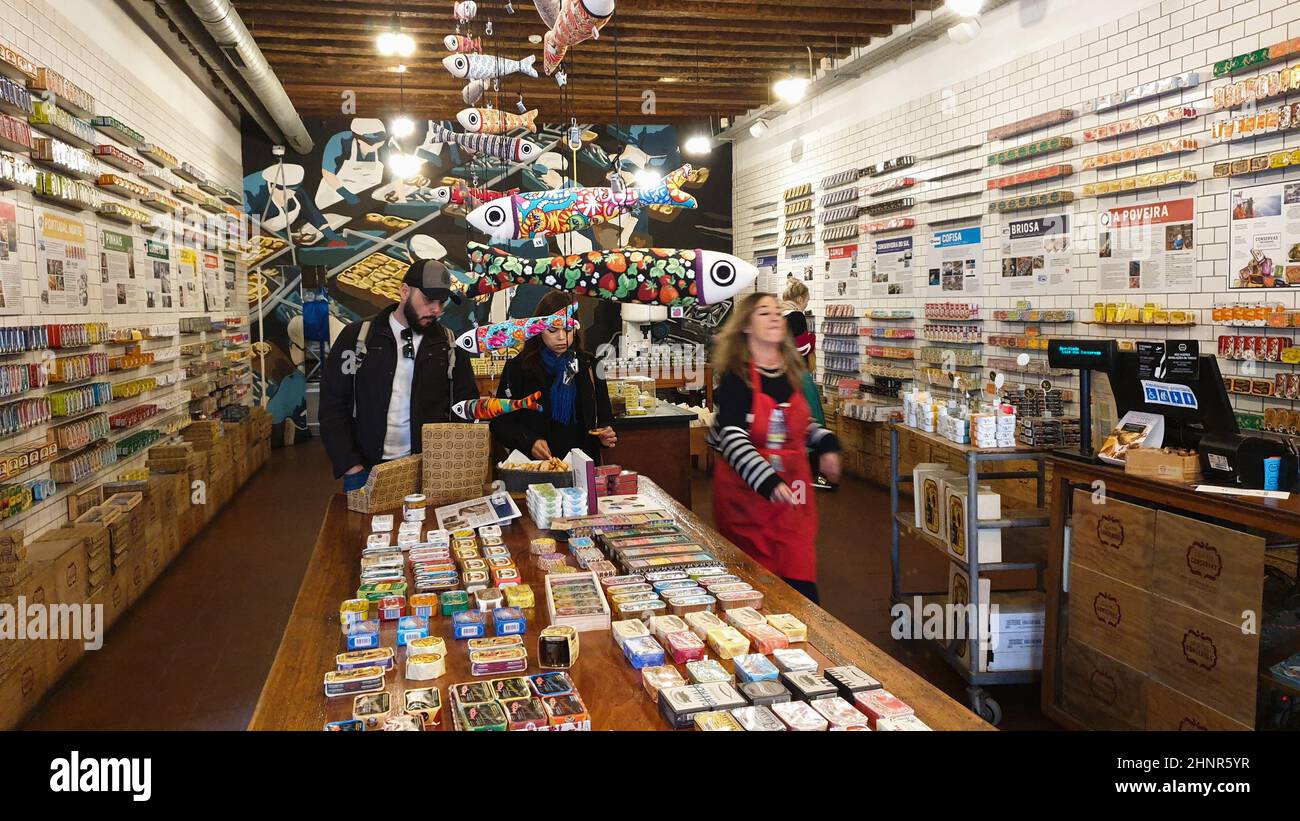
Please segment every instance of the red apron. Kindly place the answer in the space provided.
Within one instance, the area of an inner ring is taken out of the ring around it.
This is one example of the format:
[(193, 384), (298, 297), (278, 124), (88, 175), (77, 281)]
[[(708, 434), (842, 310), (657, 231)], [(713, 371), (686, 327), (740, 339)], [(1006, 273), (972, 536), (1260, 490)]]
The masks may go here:
[(786, 420), (787, 438), (782, 448), (770, 449), (766, 447), (770, 417), (779, 404), (763, 392), (757, 369), (751, 364), (752, 393), (750, 439), (761, 455), (771, 463), (776, 456), (781, 464), (780, 476), (802, 502), (794, 505), (767, 500), (753, 490), (724, 459), (715, 465), (713, 503), (714, 520), (719, 532), (772, 572), (782, 578), (816, 582), (816, 540), (818, 521), (812, 483), (813, 479), (805, 443), (811, 416), (809, 407), (800, 390), (793, 390), (790, 401), (783, 408)]

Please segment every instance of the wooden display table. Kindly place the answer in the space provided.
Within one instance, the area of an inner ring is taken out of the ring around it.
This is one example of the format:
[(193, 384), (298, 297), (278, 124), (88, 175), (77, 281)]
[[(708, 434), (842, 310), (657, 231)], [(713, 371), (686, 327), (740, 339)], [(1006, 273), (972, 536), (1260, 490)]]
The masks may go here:
[[(340, 602), (354, 596), (358, 581), (358, 564), (370, 516), (347, 512), (344, 496), (335, 494), (329, 505), (308, 569), (250, 725), (252, 730), (320, 730), (327, 721), (350, 718), (352, 697), (328, 699), (323, 694), (323, 675), (335, 667), (335, 655), (344, 649), (337, 615)], [(641, 492), (658, 502), (734, 571), (766, 594), (764, 610), (770, 613), (791, 613), (808, 625), (809, 641), (801, 645), (823, 665), (854, 664), (882, 681), (889, 690), (914, 708), (918, 717), (936, 730), (982, 730), (992, 729), (953, 700), (766, 571), (645, 478)], [(642, 688), (641, 677), (624, 659), (608, 631), (582, 632), (578, 662), (569, 672), (589, 710), (593, 730), (663, 730), (670, 729)], [(526, 515), (503, 532), (525, 581), (533, 586), (539, 606), (529, 610), (525, 644), (529, 653), (529, 674), (536, 673), (537, 635), (546, 622), (543, 581), (527, 550), (530, 539), (540, 535)], [(471, 680), (465, 643), (451, 638), (450, 618), (435, 616), (432, 623), (448, 644), (447, 675), (431, 682), (404, 682), (403, 673), (405, 650), (397, 647), (397, 668), (386, 676), (395, 709), (400, 709), (402, 689), (435, 686), (442, 692), (445, 710), (448, 686)], [(395, 647), (394, 626), (386, 621), (382, 628), (382, 646)], [(450, 729), (452, 717), (445, 712), (440, 729)]]
[[(1042, 698), (1043, 711), (1056, 722), (1077, 729), (1254, 729), (1258, 685), (1286, 689), (1269, 675), (1266, 667), (1300, 649), (1289, 645), (1262, 655), (1258, 635), (1265, 616), (1262, 607), (1266, 544), (1261, 532), (1300, 540), (1300, 495), (1281, 500), (1199, 493), (1189, 486), (1129, 475), (1118, 468), (1053, 456), (1051, 522), (1046, 574), (1047, 602)], [(1068, 566), (1064, 550), (1066, 524), (1072, 525)], [(1067, 571), (1069, 591), (1062, 590)], [(1254, 633), (1242, 628), (1253, 622)]]

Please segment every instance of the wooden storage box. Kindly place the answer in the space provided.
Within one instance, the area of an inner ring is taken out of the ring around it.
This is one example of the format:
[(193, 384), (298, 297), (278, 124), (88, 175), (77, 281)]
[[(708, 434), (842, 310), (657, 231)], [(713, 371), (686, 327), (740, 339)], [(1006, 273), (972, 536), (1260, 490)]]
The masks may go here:
[(1065, 711), (1090, 729), (1107, 730), (1140, 730), (1146, 725), (1148, 678), (1115, 658), (1072, 639), (1065, 643), (1061, 665), (1061, 704)]
[(49, 686), (49, 665), (45, 656), (49, 642), (39, 641), (21, 642), (8, 674), (0, 675), (0, 730), (14, 729), (46, 693)]
[(1151, 668), (1152, 597), (1149, 592), (1106, 575), (1098, 573), (1072, 562), (1070, 569), (1069, 614), (1069, 638), (1100, 650), (1142, 673), (1147, 673)]
[[(46, 670), (49, 686), (56, 684), (81, 658), (85, 653), (85, 644), (88, 639), (88, 635), (84, 637), (54, 638), (42, 643), (49, 645), (45, 649)], [(106, 625), (96, 625), (100, 629), (105, 629)]]
[(1072, 524), (1070, 534), (1070, 561), (1143, 589), (1151, 590), (1156, 522), (1156, 511), (1108, 497), (1103, 505), (1095, 503), (1092, 492), (1075, 489), (1072, 500)]
[(1160, 510), (1156, 517), (1152, 592), (1201, 611), (1225, 622), (1240, 624), (1246, 610), (1261, 615), (1264, 556), (1264, 540), (1260, 537)]
[(1136, 447), (1128, 450), (1124, 467), (1125, 473), (1142, 477), (1187, 484), (1199, 482), (1202, 478), (1198, 454), (1182, 455), (1160, 448), (1146, 448)]
[(1196, 694), (1197, 700), (1238, 722), (1254, 724), (1258, 674), (1258, 636), (1243, 633), (1240, 620), (1229, 623), (1156, 595), (1154, 600), (1152, 637), (1153, 679), (1184, 693)]
[(1147, 712), (1146, 729), (1160, 731), (1248, 731), (1254, 729), (1253, 725), (1243, 724), (1211, 708), (1180, 692), (1150, 679), (1147, 683)]

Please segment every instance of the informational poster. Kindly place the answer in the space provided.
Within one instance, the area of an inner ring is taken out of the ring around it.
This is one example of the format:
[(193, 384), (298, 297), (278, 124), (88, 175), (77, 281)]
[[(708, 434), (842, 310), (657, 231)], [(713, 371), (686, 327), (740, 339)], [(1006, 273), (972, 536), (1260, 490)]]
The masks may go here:
[(1195, 201), (1191, 198), (1156, 202), (1108, 209), (1098, 214), (1098, 252), (1099, 288), (1104, 292), (1151, 290), (1170, 292), (1188, 292), (1196, 290), (1194, 229)]
[(876, 241), (871, 280), (871, 296), (912, 296), (914, 288), (914, 250), (912, 236)]
[(202, 266), (202, 280), (204, 311), (211, 312), (224, 310), (225, 302), (221, 279), (221, 262), (219, 254), (211, 252), (203, 252), (201, 256)]
[(1300, 287), (1300, 182), (1280, 182), (1272, 184), (1232, 190), (1230, 198), (1230, 219), (1231, 237), (1229, 267), (1229, 288)]
[(224, 298), (223, 299), (223, 309), (229, 311), (235, 309), (235, 298), (237, 283), (237, 269), (235, 259), (223, 259), (223, 266), (222, 281)]
[(11, 200), (0, 198), (0, 315), (22, 314), (23, 307), (20, 256), (18, 241), (17, 215), (15, 203)]
[(48, 314), (75, 313), (83, 312), (88, 308), (90, 286), (87, 265), (87, 245), (88, 235), (86, 223), (75, 216), (43, 208), (35, 208), (36, 257), (37, 273), (39, 284), (40, 313)]
[(824, 266), (826, 279), (825, 290), (825, 297), (828, 302), (855, 301), (859, 298), (859, 292), (858, 245), (829, 246)]
[(981, 284), (980, 270), (982, 230), (979, 226), (933, 234), (932, 241), (933, 253), (928, 265), (927, 289), (933, 295), (949, 295), (956, 296), (979, 293)]
[(1004, 295), (1024, 295), (1064, 293), (1070, 285), (1071, 261), (1071, 244), (1067, 214), (1059, 214), (1043, 217), (1010, 221), (1003, 225), (1000, 260), (999, 289)]
[(757, 286), (759, 291), (773, 293), (780, 293), (784, 286), (778, 272), (776, 256), (759, 256), (755, 263), (759, 272)]
[(177, 257), (177, 307), (183, 310), (190, 311), (200, 310), (202, 305), (201, 297), (199, 290), (198, 251), (183, 247), (178, 250)]
[[(815, 276), (815, 265), (811, 252), (807, 250), (787, 256), (787, 276), (800, 280), (808, 287), (810, 294), (810, 301), (817, 302), (821, 299), (821, 279)], [(774, 292), (779, 296), (785, 287), (785, 277)]]
[(145, 294), (144, 277), (137, 272), (136, 247), (135, 239), (131, 234), (105, 229), (101, 233), (99, 262), (102, 286), (102, 302), (105, 312), (137, 312), (145, 309)]
[(146, 262), (150, 265), (151, 275), (146, 282), (146, 305), (147, 309), (173, 310), (175, 306), (176, 273), (172, 263), (170, 245), (155, 239), (146, 239)]

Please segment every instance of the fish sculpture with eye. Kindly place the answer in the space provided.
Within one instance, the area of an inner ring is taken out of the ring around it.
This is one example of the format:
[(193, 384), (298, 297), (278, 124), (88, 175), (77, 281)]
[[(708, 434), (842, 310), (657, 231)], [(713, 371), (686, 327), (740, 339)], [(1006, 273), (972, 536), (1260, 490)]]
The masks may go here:
[(521, 410), (540, 410), (541, 390), (519, 400), (495, 398), (482, 398), (474, 400), (463, 400), (454, 404), (451, 409), (453, 414), (462, 419), (474, 422), (494, 419), (505, 414)]
[(479, 278), (466, 287), (466, 295), (472, 298), (518, 285), (541, 285), (570, 293), (625, 303), (685, 307), (695, 304), (716, 304), (734, 296), (757, 279), (758, 271), (755, 266), (727, 253), (700, 249), (623, 248), (570, 255), (554, 255), (536, 259), (515, 256), (504, 250), (477, 243), (468, 243), (468, 272)]
[(471, 226), (489, 235), (494, 243), (543, 236), (548, 237), (584, 229), (611, 221), (622, 215), (647, 206), (671, 206), (685, 208), (696, 208), (696, 198), (680, 189), (691, 173), (691, 165), (684, 165), (668, 175), (656, 185), (648, 188), (617, 191), (607, 187), (571, 188), (515, 194), (508, 200), (503, 198), (475, 209), (467, 218)]
[(577, 309), (577, 302), (550, 315), (512, 319), (472, 329), (460, 335), (455, 342), (457, 346), (471, 353), (482, 354), (519, 345), (547, 330), (576, 330), (580, 326), (574, 315)]
[(497, 109), (467, 108), (458, 113), (457, 120), (466, 132), (475, 133), (502, 134), (516, 129), (523, 128), (535, 133), (537, 129), (535, 122), (539, 112), (535, 109), (521, 115)]
[(453, 5), (453, 10), (454, 16), (458, 23), (463, 24), (470, 22), (477, 16), (477, 4), (472, 0), (461, 0)]
[(543, 68), (546, 75), (552, 75), (564, 59), (569, 48), (587, 40), (598, 38), (601, 29), (609, 22), (615, 9), (615, 0), (536, 0), (535, 4), (543, 21), (549, 29), (544, 39)]
[(483, 80), (502, 77), (515, 73), (521, 73), (531, 77), (538, 77), (534, 67), (535, 55), (530, 55), (520, 60), (512, 60), (494, 55), (457, 53), (449, 55), (443, 59), (442, 63), (448, 72), (458, 79)]
[(532, 163), (538, 159), (543, 152), (539, 146), (525, 139), (519, 138), (511, 138), (500, 135), (468, 134), (454, 132), (440, 125), (436, 125), (429, 129), (429, 138), (437, 142), (454, 144), (473, 152), (493, 157), (508, 162)]
[(471, 54), (482, 53), (482, 45), (481, 38), (470, 37), (466, 36), (452, 34), (448, 35), (444, 38), (444, 45), (447, 51), (454, 53)]

